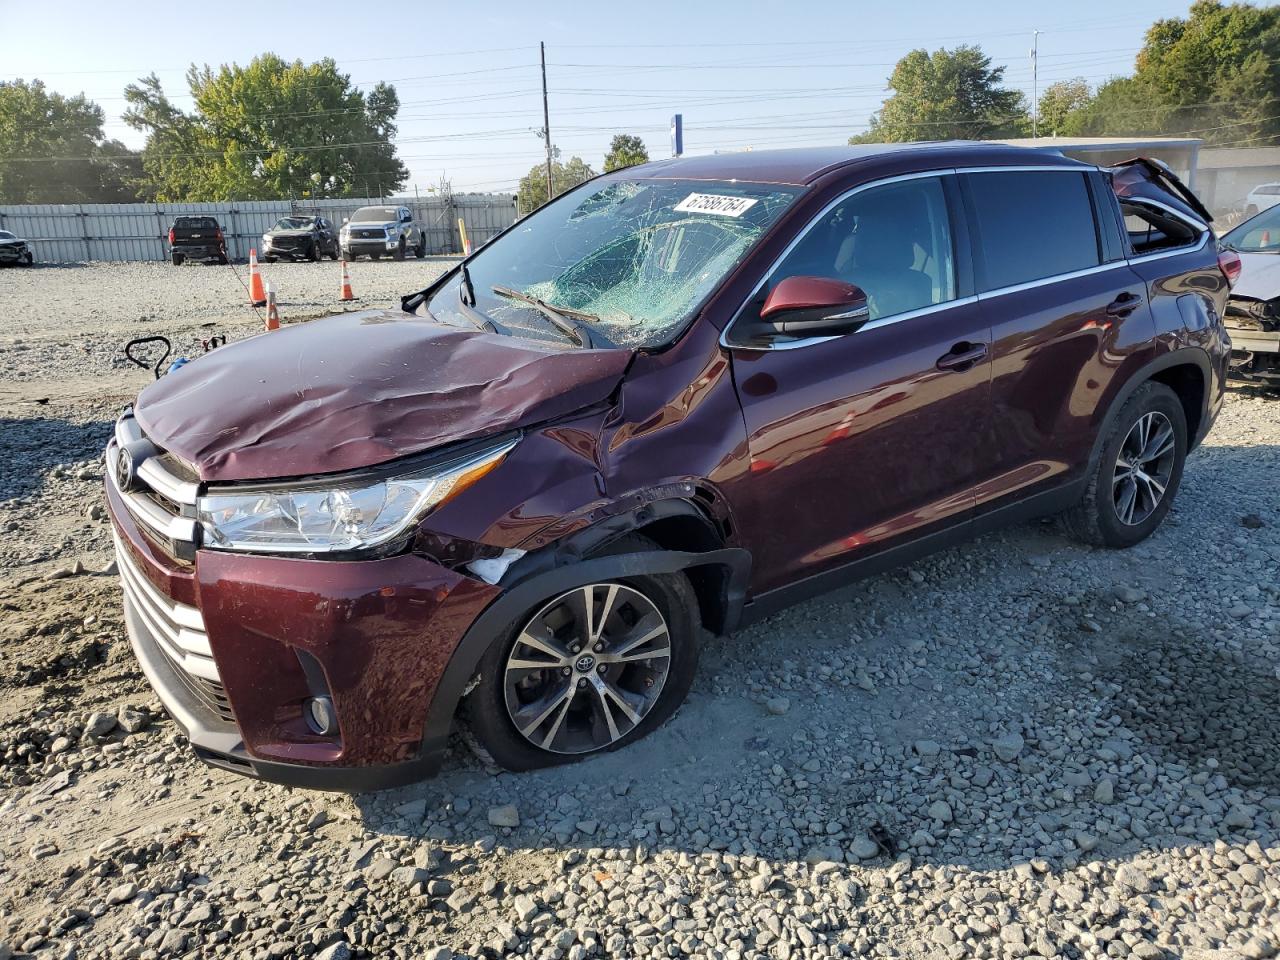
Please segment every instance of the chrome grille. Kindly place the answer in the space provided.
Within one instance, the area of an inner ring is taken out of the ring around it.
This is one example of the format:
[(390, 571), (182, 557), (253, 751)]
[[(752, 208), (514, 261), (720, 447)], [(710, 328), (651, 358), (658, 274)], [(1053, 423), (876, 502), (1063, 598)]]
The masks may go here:
[(131, 411), (127, 411), (117, 420), (114, 437), (106, 451), (107, 481), (125, 504), (134, 520), (144, 528), (180, 559), (193, 560), (197, 527), (195, 518), (199, 484), (190, 472), (179, 467), (172, 456), (161, 452), (145, 457), (136, 465), (136, 477), (131, 489), (123, 489), (118, 473), (121, 449), (145, 440), (139, 426)]
[[(162, 593), (144, 574), (113, 528), (117, 563), (127, 606), (146, 628), (146, 633), (169, 662), (178, 678), (197, 699), (223, 720), (234, 721), (212, 654), (201, 613), (197, 608), (176, 601)], [(134, 642), (145, 642), (140, 636)]]

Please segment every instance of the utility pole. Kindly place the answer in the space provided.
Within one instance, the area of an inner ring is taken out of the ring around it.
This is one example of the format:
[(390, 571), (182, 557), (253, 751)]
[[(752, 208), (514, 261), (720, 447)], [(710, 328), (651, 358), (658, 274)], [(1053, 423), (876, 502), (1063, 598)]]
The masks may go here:
[(1033, 79), (1032, 117), (1033, 125), (1033, 138), (1038, 137), (1038, 38), (1040, 31), (1036, 30), (1033, 33), (1033, 43), (1030, 54)]
[(548, 202), (554, 197), (553, 190), (552, 165), (553, 160), (551, 139), (549, 129), (549, 112), (546, 73), (545, 48), (545, 42), (540, 42), (542, 89), (542, 95), (544, 111), (544, 123), (543, 134), (546, 152), (546, 175), (547, 197)]

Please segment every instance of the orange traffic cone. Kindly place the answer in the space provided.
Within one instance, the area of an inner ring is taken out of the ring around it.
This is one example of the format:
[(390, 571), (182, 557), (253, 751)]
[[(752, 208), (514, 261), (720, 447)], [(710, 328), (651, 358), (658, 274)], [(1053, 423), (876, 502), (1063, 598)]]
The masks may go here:
[(349, 275), (347, 263), (344, 258), (341, 262), (342, 266), (342, 273), (340, 301), (353, 301), (356, 299), (353, 292)]
[(265, 328), (267, 331), (278, 330), (281, 325), (280, 316), (276, 301), (275, 291), (268, 285), (266, 289), (266, 294), (267, 314), (265, 322)]
[(1270, 246), (1271, 240), (1269, 230), (1264, 230), (1260, 240), (1260, 246), (1265, 247)]
[(251, 248), (249, 256), (250, 291), (250, 301), (253, 306), (260, 307), (266, 304), (267, 299), (262, 278), (259, 269), (256, 253), (256, 248)]

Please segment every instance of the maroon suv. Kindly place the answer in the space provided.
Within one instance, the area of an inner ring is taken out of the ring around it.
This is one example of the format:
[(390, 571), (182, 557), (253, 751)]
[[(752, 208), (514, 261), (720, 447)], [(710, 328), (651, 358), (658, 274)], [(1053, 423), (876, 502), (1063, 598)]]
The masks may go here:
[(1171, 507), (1187, 453), (1203, 439), (1220, 408), (1229, 346), (1220, 318), (1239, 259), (1216, 245), (1201, 205), (1164, 166), (1141, 159), (1109, 170), (1018, 148), (960, 143), (810, 149), (677, 159), (631, 168), (587, 182), (527, 217), (396, 310), (342, 314), (225, 346), (158, 380), (118, 422), (106, 472), (130, 637), (145, 674), (202, 759), (229, 770), (287, 783), (351, 790), (397, 785), (434, 772), (459, 714), (496, 761), (515, 770), (578, 759), (637, 739), (669, 717), (690, 689), (703, 628), (720, 635), (808, 596), (1016, 520), (1060, 511), (1085, 541), (1120, 548), (1148, 537)]

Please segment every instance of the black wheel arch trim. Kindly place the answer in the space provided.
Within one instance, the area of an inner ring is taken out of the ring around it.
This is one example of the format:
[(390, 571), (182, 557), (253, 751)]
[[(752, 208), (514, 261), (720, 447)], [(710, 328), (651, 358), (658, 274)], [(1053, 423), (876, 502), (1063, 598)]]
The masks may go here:
[(583, 584), (651, 575), (673, 574), (696, 568), (718, 566), (728, 571), (726, 582), (726, 623), (730, 630), (739, 620), (745, 600), (751, 565), (750, 553), (742, 548), (728, 547), (704, 552), (657, 550), (578, 559), (571, 552), (551, 550), (553, 565), (531, 572), (515, 573), (515, 579), (472, 623), (453, 653), (436, 688), (428, 712), (420, 756), (425, 759), (443, 753), (458, 704), (467, 689), (487, 648), (511, 623), (539, 603)]
[(1139, 388), (1163, 371), (1179, 366), (1194, 365), (1200, 370), (1204, 386), (1197, 436), (1187, 438), (1188, 452), (1196, 448), (1207, 433), (1211, 425), (1208, 413), (1212, 380), (1212, 366), (1209, 356), (1203, 349), (1196, 347), (1185, 347), (1162, 354), (1150, 361), (1133, 374), (1112, 399), (1098, 425), (1089, 459), (1089, 475), (1097, 468), (1098, 461), (1107, 433), (1107, 427), (1121, 408)]

